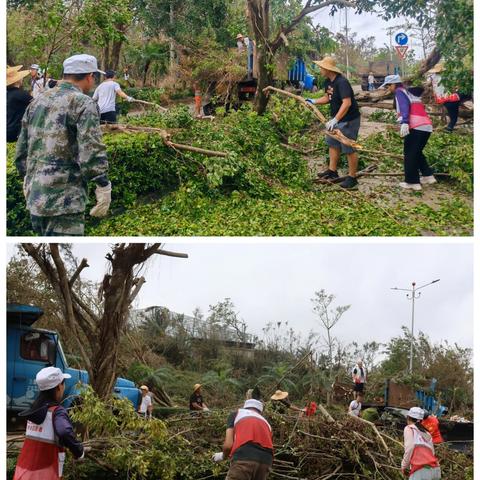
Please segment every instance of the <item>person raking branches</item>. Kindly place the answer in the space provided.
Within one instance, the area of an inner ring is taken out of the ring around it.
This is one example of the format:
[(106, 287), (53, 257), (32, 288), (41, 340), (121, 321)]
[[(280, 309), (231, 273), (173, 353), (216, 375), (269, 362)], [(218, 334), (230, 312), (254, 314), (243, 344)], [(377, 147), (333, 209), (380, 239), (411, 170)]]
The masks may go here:
[[(332, 118), (325, 124), (327, 130), (332, 131), (338, 128), (348, 139), (357, 140), (360, 126), (360, 111), (354, 96), (353, 90), (349, 82), (342, 74), (335, 61), (332, 57), (326, 57), (322, 60), (313, 62), (319, 66), (322, 76), (326, 78), (324, 85), (325, 95), (318, 99), (306, 99), (313, 104), (330, 104), (330, 113)], [(358, 165), (358, 154), (356, 150), (327, 135), (326, 142), (329, 147), (329, 168), (318, 175), (320, 179), (331, 180), (338, 178), (337, 166), (342, 152), (346, 154), (348, 162), (348, 177), (339, 185), (343, 188), (354, 188), (358, 182), (356, 178)]]

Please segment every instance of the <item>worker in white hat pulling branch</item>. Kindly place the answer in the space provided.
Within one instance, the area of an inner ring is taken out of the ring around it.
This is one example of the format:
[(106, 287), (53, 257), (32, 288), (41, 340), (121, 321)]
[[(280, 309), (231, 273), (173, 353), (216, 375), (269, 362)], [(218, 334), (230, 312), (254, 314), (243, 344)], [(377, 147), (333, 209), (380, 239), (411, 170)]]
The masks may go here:
[(58, 367), (47, 367), (39, 371), (36, 376), (36, 383), (40, 391), (38, 396), (29, 410), (19, 413), (27, 418), (26, 434), (24, 443), (20, 454), (18, 458), (14, 476), (14, 480), (57, 480), (62, 478), (66, 449), (70, 450), (76, 459), (83, 459), (85, 454), (91, 448), (83, 446), (76, 438), (71, 421), (65, 408), (60, 404), (63, 398), (65, 389), (65, 380), (70, 379), (71, 375), (63, 373)]
[(220, 462), (230, 457), (231, 464), (225, 480), (266, 480), (273, 462), (273, 443), (271, 426), (263, 416), (263, 403), (258, 399), (252, 398), (246, 400), (243, 407), (230, 414), (227, 420), (227, 427), (222, 452), (215, 453), (211, 459), (215, 462)]
[(143, 417), (150, 419), (152, 418), (153, 405), (151, 395), (150, 395), (148, 386), (143, 385), (140, 387), (141, 395), (141, 400), (140, 404), (138, 408), (138, 413)]

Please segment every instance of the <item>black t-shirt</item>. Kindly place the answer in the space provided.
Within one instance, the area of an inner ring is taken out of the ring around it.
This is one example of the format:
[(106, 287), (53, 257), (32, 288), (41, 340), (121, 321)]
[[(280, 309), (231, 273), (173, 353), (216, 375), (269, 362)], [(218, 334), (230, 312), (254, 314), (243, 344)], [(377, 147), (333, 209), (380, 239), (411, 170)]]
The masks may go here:
[(202, 395), (197, 393), (193, 393), (190, 398), (190, 402), (189, 406), (190, 410), (195, 410), (197, 409), (193, 408), (193, 403), (197, 403), (199, 406), (203, 407), (203, 399)]
[(339, 121), (344, 122), (354, 120), (360, 116), (360, 112), (356, 100), (355, 101), (353, 90), (348, 80), (340, 74), (337, 74), (333, 82), (327, 79), (324, 84), (324, 88), (330, 99), (330, 112), (332, 119), (338, 112), (342, 104), (342, 100), (346, 98), (351, 98), (352, 103), (344, 117)]
[(13, 142), (17, 141), (21, 128), (21, 121), (26, 109), (32, 98), (28, 92), (16, 87), (7, 87), (7, 142)]
[[(232, 461), (254, 461), (271, 466), (273, 462), (273, 452), (271, 449), (267, 449), (255, 443), (251, 442), (247, 442), (235, 450), (235, 451), (232, 457)], [(227, 428), (234, 428), (234, 423), (238, 410), (230, 414), (227, 420)]]

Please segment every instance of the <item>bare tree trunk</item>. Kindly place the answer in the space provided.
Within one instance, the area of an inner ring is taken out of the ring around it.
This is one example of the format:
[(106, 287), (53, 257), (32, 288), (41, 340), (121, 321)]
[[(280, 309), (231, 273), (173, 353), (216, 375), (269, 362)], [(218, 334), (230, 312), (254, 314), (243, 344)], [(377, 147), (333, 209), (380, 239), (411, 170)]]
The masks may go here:
[[(159, 243), (150, 245), (137, 243), (129, 244), (115, 244), (107, 257), (111, 265), (111, 274), (105, 274), (99, 293), (99, 301), (103, 300), (103, 308), (101, 312), (95, 312), (88, 301), (83, 301), (75, 284), (82, 270), (88, 266), (87, 260), (82, 261), (70, 278), (60, 253), (58, 244), (41, 244), (37, 246), (30, 244), (22, 244), (24, 249), (38, 265), (52, 286), (62, 305), (66, 320), (76, 341), (89, 375), (91, 384), (97, 394), (103, 399), (111, 394), (116, 379), (117, 358), (120, 338), (124, 333), (130, 306), (145, 281), (143, 277), (135, 277), (134, 267), (142, 264), (154, 254), (158, 254), (186, 258), (186, 255), (162, 250)], [(80, 333), (84, 334), (88, 344), (83, 345)]]
[(111, 42), (107, 41), (105, 47), (104, 45), (103, 54), (103, 70), (106, 70), (111, 68), (110, 63), (110, 43)]
[(145, 63), (145, 64), (143, 72), (142, 86), (145, 87), (147, 78), (147, 76), (151, 62), (150, 58), (149, 60), (148, 58)]

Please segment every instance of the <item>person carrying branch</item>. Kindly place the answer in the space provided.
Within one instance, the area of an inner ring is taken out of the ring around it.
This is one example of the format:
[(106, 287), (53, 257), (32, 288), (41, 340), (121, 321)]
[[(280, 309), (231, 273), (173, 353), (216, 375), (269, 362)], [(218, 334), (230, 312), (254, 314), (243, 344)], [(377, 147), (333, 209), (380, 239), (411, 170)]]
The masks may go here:
[[(325, 125), (328, 131), (339, 129), (348, 139), (357, 140), (360, 124), (360, 111), (354, 96), (353, 90), (348, 80), (342, 74), (335, 61), (332, 57), (326, 57), (322, 60), (314, 62), (320, 67), (321, 75), (326, 78), (324, 85), (325, 95), (318, 99), (306, 99), (309, 103), (322, 105), (329, 103), (331, 118)], [(331, 180), (338, 178), (337, 166), (342, 152), (346, 154), (348, 162), (348, 177), (339, 185), (343, 188), (349, 189), (354, 188), (357, 184), (358, 153), (351, 147), (343, 144), (328, 135), (325, 140), (329, 148), (329, 168), (318, 175), (320, 179)]]
[(90, 55), (80, 54), (68, 58), (63, 62), (64, 78), (59, 87), (45, 91), (30, 103), (22, 120), (22, 126), (17, 144), (15, 160), (17, 169), (23, 181), (23, 188), (27, 208), (30, 212), (33, 230), (38, 234), (44, 236), (71, 236), (84, 234), (85, 212), (88, 197), (87, 192), (88, 182), (95, 182), (97, 204), (90, 210), (90, 215), (100, 217), (107, 215), (111, 200), (111, 184), (107, 176), (108, 168), (106, 149), (102, 141), (97, 104), (86, 94), (93, 88), (95, 80), (94, 75), (99, 72), (96, 58)]
[(420, 97), (422, 89), (418, 88), (405, 88), (399, 75), (390, 75), (385, 78), (383, 85), (379, 88), (388, 88), (389, 91), (394, 94), (394, 103), (397, 113), (397, 120), (400, 125), (400, 135), (404, 140), (404, 167), (405, 177), (404, 182), (400, 182), (399, 186), (404, 189), (410, 189), (416, 191), (422, 191), (422, 185), (427, 185), (436, 183), (432, 168), (429, 166), (423, 151), (433, 130), (432, 122), (427, 113)]
[(407, 424), (404, 430), (404, 446), (405, 450), (401, 465), (401, 470), (404, 476), (408, 476), (410, 480), (437, 480), (441, 479), (441, 470), (437, 459), (434, 452), (434, 448), (431, 435), (427, 431), (421, 424), (424, 417), (424, 411), (418, 407), (413, 407), (408, 411), (407, 418)]
[(273, 464), (273, 449), (272, 428), (262, 414), (263, 410), (263, 403), (258, 399), (251, 398), (246, 400), (243, 407), (230, 414), (227, 420), (227, 427), (222, 452), (215, 453), (211, 459), (215, 462), (221, 462), (230, 456), (231, 464), (225, 480), (266, 480)]
[(92, 97), (94, 101), (98, 103), (100, 114), (100, 123), (117, 123), (116, 104), (116, 97), (117, 95), (131, 103), (135, 99), (123, 92), (120, 86), (116, 81), (116, 72), (112, 70), (107, 70), (105, 73), (105, 79), (96, 89)]
[(18, 459), (13, 480), (58, 480), (62, 478), (65, 459), (65, 449), (70, 450), (74, 457), (79, 460), (84, 458), (85, 452), (89, 451), (91, 447), (85, 447), (77, 439), (70, 419), (66, 410), (61, 404), (65, 389), (65, 379), (71, 378), (71, 374), (64, 374), (58, 367), (45, 367), (36, 374), (36, 383), (40, 392), (30, 409), (20, 413), (20, 416), (27, 417), (26, 436)]

